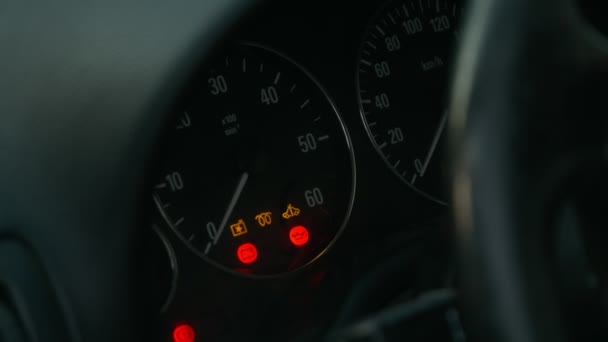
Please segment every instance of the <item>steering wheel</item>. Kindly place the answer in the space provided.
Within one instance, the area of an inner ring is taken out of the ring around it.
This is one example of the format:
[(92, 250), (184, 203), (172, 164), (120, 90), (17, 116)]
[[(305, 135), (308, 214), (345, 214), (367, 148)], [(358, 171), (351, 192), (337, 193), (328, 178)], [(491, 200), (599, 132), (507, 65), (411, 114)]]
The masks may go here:
[(528, 342), (529, 341), (606, 340), (606, 256), (602, 244), (606, 242), (606, 141), (608, 124), (605, 100), (608, 65), (608, 42), (585, 18), (576, 2), (571, 0), (482, 0), (474, 2), (454, 79), (451, 113), (451, 143), (454, 171), (453, 194), (454, 211), (461, 250), (463, 300), (467, 308), (467, 326), (475, 340)]
[[(100, 2), (4, 0), (0, 6), (0, 195), (0, 337), (9, 341), (88, 341), (139, 340), (153, 334), (140, 270), (146, 258), (140, 246), (145, 226), (144, 209), (150, 183), (144, 176), (154, 164), (154, 154), (167, 116), (196, 64), (206, 55), (213, 43), (248, 7), (246, 0), (198, 1), (138, 1), (110, 0)], [(586, 88), (588, 77), (607, 72), (608, 48), (602, 37), (585, 25), (571, 0), (482, 0), (475, 2), (454, 85), (451, 126), (455, 170), (454, 181), (455, 216), (462, 240), (464, 297), (470, 311), (470, 325), (479, 336), (492, 341), (559, 341), (591, 331), (599, 340), (605, 315), (588, 315), (594, 319), (569, 321), (567, 309), (581, 304), (570, 296), (563, 297), (558, 274), (562, 267), (548, 256), (565, 255), (594, 269), (596, 263), (571, 251), (570, 245), (547, 248), (547, 236), (556, 236), (555, 241), (579, 241), (586, 248), (595, 241), (590, 221), (581, 219), (600, 212), (608, 201), (592, 206), (568, 185), (580, 178), (581, 165), (591, 165), (598, 180), (605, 172), (605, 146), (606, 118), (601, 111), (584, 110), (591, 94), (600, 96), (601, 83), (595, 82), (596, 88)], [(603, 184), (584, 180), (584, 188)], [(590, 103), (601, 105), (601, 96)], [(563, 239), (571, 234), (581, 238)], [(604, 273), (593, 274), (603, 280)]]

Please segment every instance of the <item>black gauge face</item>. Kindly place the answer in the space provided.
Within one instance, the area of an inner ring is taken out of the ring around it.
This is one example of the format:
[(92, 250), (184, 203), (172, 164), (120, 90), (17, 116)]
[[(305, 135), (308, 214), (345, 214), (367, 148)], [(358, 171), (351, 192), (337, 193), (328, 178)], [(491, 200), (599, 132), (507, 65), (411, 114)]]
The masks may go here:
[(254, 45), (241, 44), (231, 49), (211, 64), (194, 100), (182, 114), (171, 134), (163, 175), (156, 186), (155, 197), (158, 206), (168, 223), (189, 247), (205, 259), (224, 268), (249, 275), (275, 275), (298, 269), (316, 259), (334, 242), (344, 226), (352, 205), (354, 189), (354, 161), (348, 134), (332, 102), (314, 79), (294, 62), (274, 51)]
[(459, 2), (452, 0), (398, 0), (386, 4), (370, 23), (363, 38), (359, 53), (357, 79), (361, 115), (371, 140), (386, 163), (401, 180), (426, 197), (441, 204), (446, 204), (445, 162), (441, 146), (447, 121), (446, 100), (450, 64), (461, 11)]

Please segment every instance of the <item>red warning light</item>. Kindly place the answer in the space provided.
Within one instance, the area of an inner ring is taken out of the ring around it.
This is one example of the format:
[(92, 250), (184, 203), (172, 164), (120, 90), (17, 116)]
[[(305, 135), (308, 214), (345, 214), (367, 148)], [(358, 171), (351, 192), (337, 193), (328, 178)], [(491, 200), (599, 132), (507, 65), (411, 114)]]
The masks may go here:
[(190, 325), (186, 324), (180, 324), (174, 329), (173, 334), (173, 338), (174, 342), (194, 342), (195, 340), (195, 334), (194, 330)]
[(249, 264), (254, 262), (257, 259), (258, 255), (257, 248), (251, 243), (245, 243), (241, 245), (240, 245), (237, 250), (237, 256), (240, 261), (245, 264)]
[(303, 226), (295, 226), (290, 230), (289, 235), (290, 239), (292, 243), (296, 246), (302, 246), (306, 244), (308, 242), (309, 238), (309, 234), (307, 229)]

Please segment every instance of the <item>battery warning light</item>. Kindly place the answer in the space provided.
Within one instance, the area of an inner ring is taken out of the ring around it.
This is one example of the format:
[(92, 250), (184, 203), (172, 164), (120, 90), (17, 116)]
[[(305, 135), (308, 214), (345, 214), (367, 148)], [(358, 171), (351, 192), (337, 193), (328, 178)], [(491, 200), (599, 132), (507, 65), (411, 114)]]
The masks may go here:
[(257, 249), (254, 244), (250, 243), (245, 243), (241, 245), (240, 245), (237, 250), (237, 256), (240, 261), (245, 264), (249, 264), (254, 262), (257, 258), (258, 257), (258, 253)]
[(190, 325), (186, 324), (181, 324), (176, 327), (175, 328), (173, 332), (173, 341), (176, 342), (194, 342), (195, 340), (195, 334), (194, 330)]
[(289, 237), (293, 245), (298, 246), (302, 246), (306, 244), (308, 242), (309, 238), (309, 234), (307, 229), (303, 226), (295, 226), (290, 230), (289, 235)]

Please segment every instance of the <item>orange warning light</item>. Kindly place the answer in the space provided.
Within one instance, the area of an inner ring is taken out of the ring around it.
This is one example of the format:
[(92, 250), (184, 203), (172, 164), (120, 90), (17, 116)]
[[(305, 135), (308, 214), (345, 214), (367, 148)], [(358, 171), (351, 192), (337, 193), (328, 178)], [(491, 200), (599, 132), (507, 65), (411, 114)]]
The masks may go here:
[(309, 238), (309, 234), (307, 229), (303, 226), (295, 226), (290, 230), (289, 235), (290, 239), (292, 243), (296, 246), (302, 246), (306, 244), (308, 242)]
[(240, 245), (237, 250), (237, 256), (240, 261), (245, 264), (249, 264), (254, 262), (257, 259), (258, 255), (257, 249), (254, 244), (250, 243), (245, 243), (241, 245)]
[(295, 207), (290, 204), (288, 204), (286, 211), (282, 213), (282, 217), (285, 219), (289, 219), (293, 217), (298, 216), (300, 213), (300, 209)]
[(174, 342), (194, 342), (195, 340), (195, 334), (194, 330), (190, 325), (186, 324), (181, 324), (176, 327), (175, 328), (173, 332), (173, 338)]
[(245, 222), (241, 219), (240, 219), (234, 224), (230, 225), (230, 229), (233, 236), (233, 237), (237, 237), (247, 233), (247, 228)]

